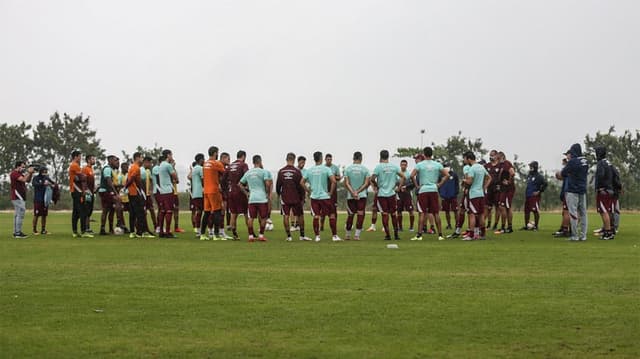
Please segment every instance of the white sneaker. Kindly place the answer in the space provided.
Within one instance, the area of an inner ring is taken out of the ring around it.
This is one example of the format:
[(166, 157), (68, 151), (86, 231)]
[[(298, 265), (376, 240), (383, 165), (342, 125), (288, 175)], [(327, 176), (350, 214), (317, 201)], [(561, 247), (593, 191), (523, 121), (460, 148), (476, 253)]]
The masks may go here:
[(333, 236), (332, 240), (335, 242), (342, 241), (342, 240), (338, 235), (334, 235), (336, 236)]
[(414, 230), (415, 229), (411, 228), (410, 227), (409, 232), (414, 232)]
[(156, 227), (155, 229), (155, 233), (159, 234), (160, 232), (160, 227)]
[(315, 242), (320, 242), (321, 239), (320, 236), (316, 236), (315, 238)]
[(308, 237), (304, 236), (305, 237), (300, 237), (300, 241), (311, 241), (312, 239)]
[(377, 230), (375, 226), (376, 225), (372, 225), (365, 231), (369, 232), (372, 232)]
[(292, 240), (292, 238), (291, 237), (287, 237), (286, 241), (291, 242)]

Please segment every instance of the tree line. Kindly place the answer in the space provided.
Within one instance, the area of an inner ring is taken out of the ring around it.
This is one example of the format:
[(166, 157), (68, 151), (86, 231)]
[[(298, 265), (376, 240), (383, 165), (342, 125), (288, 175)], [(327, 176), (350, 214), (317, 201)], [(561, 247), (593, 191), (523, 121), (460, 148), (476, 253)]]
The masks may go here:
[[(94, 154), (98, 160), (98, 168), (104, 160), (106, 152), (95, 130), (90, 127), (90, 117), (81, 114), (73, 116), (65, 113), (54, 112), (47, 121), (40, 121), (34, 126), (23, 122), (14, 125), (0, 124), (0, 167), (0, 188), (3, 198), (8, 198), (8, 176), (17, 160), (27, 160), (29, 163), (48, 166), (50, 178), (66, 187), (68, 183), (67, 168), (70, 161), (70, 153), (74, 150), (79, 150), (84, 154)], [(640, 130), (626, 130), (619, 135), (612, 125), (606, 132), (597, 131), (594, 135), (586, 134), (582, 145), (587, 157), (595, 167), (595, 147), (601, 145), (607, 146), (609, 160), (618, 168), (624, 188), (620, 203), (624, 209), (640, 209), (640, 164), (637, 160), (640, 156)], [(462, 154), (469, 149), (481, 158), (486, 158), (489, 151), (480, 138), (469, 138), (460, 131), (442, 143), (430, 143), (434, 150), (434, 158), (449, 164), (454, 172), (462, 174)], [(558, 196), (561, 184), (555, 179), (554, 174), (541, 168), (540, 172), (548, 179), (549, 186), (542, 199), (542, 204), (545, 209), (559, 208)], [(528, 164), (519, 160), (518, 156), (514, 155), (511, 160), (516, 170), (517, 178), (517, 194), (514, 203), (517, 209), (522, 202), (528, 168)], [(155, 159), (158, 158), (163, 148), (155, 144), (151, 147), (138, 146), (136, 150)], [(410, 157), (423, 151), (420, 147), (399, 147), (394, 155), (398, 157)], [(132, 155), (122, 150), (122, 161), (129, 160)], [(338, 193), (340, 198), (347, 195), (341, 185)], [(0, 208), (9, 207), (8, 201), (2, 201)], [(343, 200), (338, 203), (343, 206)]]

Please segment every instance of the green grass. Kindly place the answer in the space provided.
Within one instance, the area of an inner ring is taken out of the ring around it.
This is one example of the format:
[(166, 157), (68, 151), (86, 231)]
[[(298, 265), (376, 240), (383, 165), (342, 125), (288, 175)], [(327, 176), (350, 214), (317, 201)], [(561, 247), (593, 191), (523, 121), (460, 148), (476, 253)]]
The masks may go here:
[[(409, 242), (407, 232), (397, 250), (387, 249), (380, 232), (364, 234), (362, 242), (330, 243), (328, 232), (321, 243), (284, 242), (279, 216), (268, 243), (224, 242), (201, 242), (184, 233), (179, 240), (131, 240), (115, 236), (83, 240), (70, 239), (69, 214), (55, 214), (50, 217), (50, 231), (57, 234), (18, 240), (10, 239), (12, 213), (0, 215), (0, 320), (0, 358), (161, 357), (264, 358), (526, 358), (587, 357), (640, 358), (640, 239), (640, 215), (624, 215), (622, 231), (614, 241), (600, 241), (591, 236), (585, 243), (571, 243), (549, 236), (559, 222), (558, 214), (544, 214), (540, 233), (519, 232), (479, 242), (437, 241), (431, 236), (424, 242)], [(599, 224), (597, 216), (590, 216), (591, 230)]]

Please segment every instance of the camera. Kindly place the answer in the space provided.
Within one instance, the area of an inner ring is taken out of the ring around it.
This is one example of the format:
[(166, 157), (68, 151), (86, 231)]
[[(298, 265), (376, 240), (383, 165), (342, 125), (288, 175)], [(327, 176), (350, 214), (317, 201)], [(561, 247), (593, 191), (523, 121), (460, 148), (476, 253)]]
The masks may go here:
[(40, 168), (43, 167), (39, 164), (37, 163), (33, 163), (26, 166), (29, 168), (33, 168), (34, 172), (39, 172)]

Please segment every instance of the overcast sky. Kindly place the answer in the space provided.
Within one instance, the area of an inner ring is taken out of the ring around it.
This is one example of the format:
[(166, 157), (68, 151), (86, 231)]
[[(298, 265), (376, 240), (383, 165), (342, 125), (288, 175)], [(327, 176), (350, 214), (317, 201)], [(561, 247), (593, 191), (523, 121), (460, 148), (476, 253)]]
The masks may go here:
[(539, 160), (544, 168), (555, 169), (569, 144), (582, 141), (585, 135), (615, 125), (619, 130), (640, 128), (640, 1), (607, 0), (401, 1), (267, 1), (54, 1), (0, 0), (0, 106), (4, 123), (45, 121), (53, 111), (89, 114), (107, 153), (131, 152), (137, 144), (151, 147), (155, 143), (173, 149), (177, 160), (187, 166), (195, 154), (215, 145), (233, 154), (239, 149), (263, 155), (266, 169), (278, 170), (288, 150), (311, 158), (312, 151), (333, 152), (335, 164), (349, 164), (354, 150), (363, 151), (366, 165), (375, 165), (379, 150), (421, 145), (420, 129), (426, 129), (423, 143), (441, 142), (461, 129), (465, 135), (483, 138), (487, 148), (498, 148), (525, 161)]

